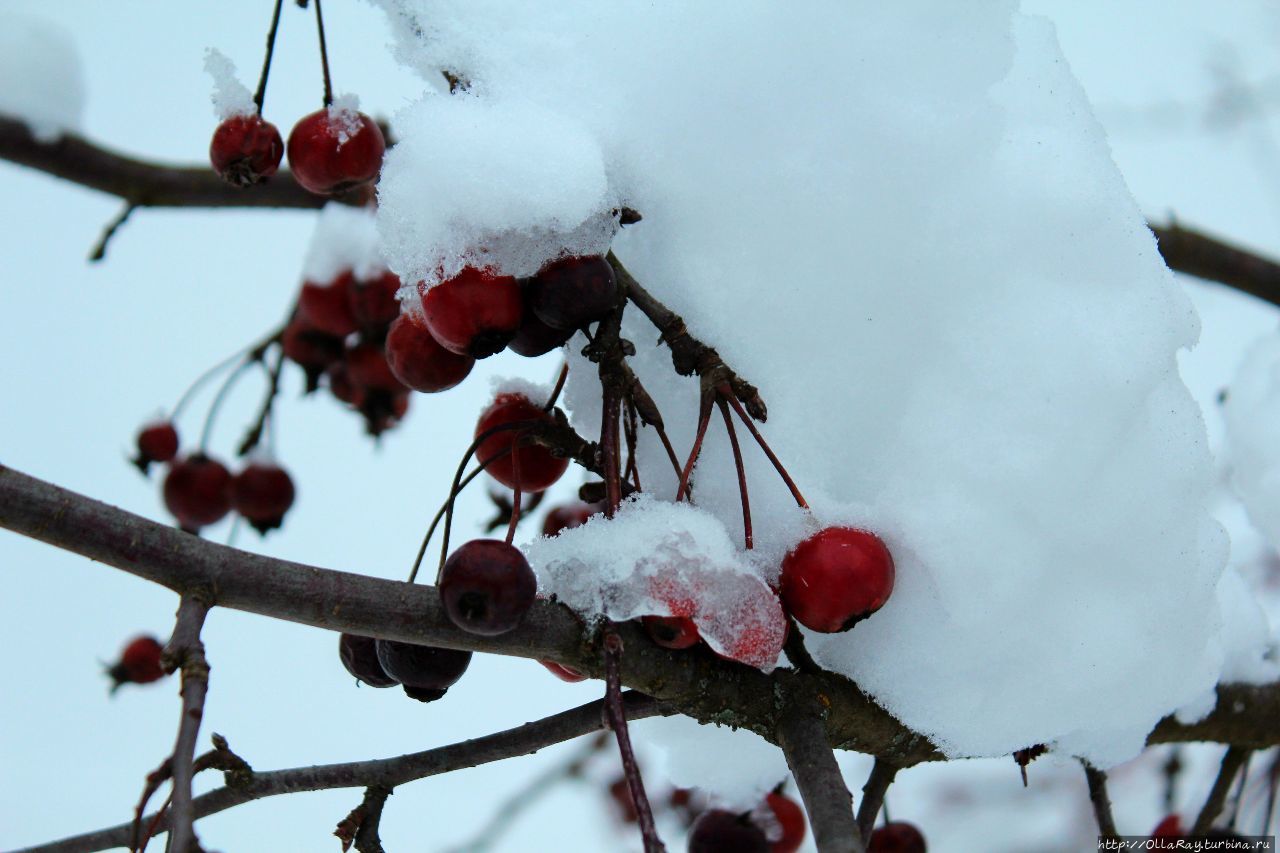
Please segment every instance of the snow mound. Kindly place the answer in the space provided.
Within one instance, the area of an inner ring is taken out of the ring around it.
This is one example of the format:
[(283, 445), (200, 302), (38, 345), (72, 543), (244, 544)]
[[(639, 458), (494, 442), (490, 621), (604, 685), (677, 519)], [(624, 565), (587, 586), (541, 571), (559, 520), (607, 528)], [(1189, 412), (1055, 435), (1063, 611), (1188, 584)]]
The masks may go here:
[(1257, 341), (1246, 354), (1230, 387), (1223, 407), (1232, 472), (1232, 483), (1255, 527), (1262, 532), (1272, 547), (1280, 547), (1280, 334), (1271, 334)]
[(370, 280), (382, 274), (388, 268), (383, 256), (373, 210), (330, 202), (320, 212), (303, 265), (303, 279), (318, 284), (327, 284), (349, 270), (360, 280)]
[(55, 142), (65, 132), (78, 130), (86, 101), (85, 75), (78, 50), (70, 33), (52, 22), (5, 11), (0, 17), (0, 114), (23, 120), (37, 139), (47, 143)]

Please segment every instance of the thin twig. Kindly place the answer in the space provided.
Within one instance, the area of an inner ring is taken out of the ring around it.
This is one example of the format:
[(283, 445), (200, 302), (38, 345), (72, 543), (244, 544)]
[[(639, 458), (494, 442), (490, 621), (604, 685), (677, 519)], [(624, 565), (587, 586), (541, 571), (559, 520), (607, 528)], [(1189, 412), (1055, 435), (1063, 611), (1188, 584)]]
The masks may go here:
[(604, 648), (606, 683), (605, 712), (618, 744), (628, 788), (637, 814), (637, 820), (642, 836), (645, 853), (662, 853), (666, 849), (658, 835), (652, 812), (629, 735), (626, 710), (622, 701), (620, 662), (623, 646), (620, 636), (610, 627), (605, 630)]
[(818, 701), (813, 698), (794, 695), (780, 720), (776, 737), (797, 785), (812, 827), (815, 842), (819, 853), (865, 853), (864, 841), (853, 813), (852, 798), (845, 784), (830, 743)]
[(128, 220), (139, 205), (132, 202), (127, 202), (119, 213), (109, 222), (88, 257), (89, 262), (99, 262), (105, 258), (108, 243), (117, 232)]
[(744, 528), (744, 543), (745, 550), (753, 550), (753, 537), (750, 505), (747, 481), (741, 451), (732, 419), (729, 413), (727, 405), (723, 399), (718, 398), (717, 402), (728, 434), (736, 470), (740, 493)]
[(874, 762), (867, 780), (863, 787), (863, 796), (858, 808), (856, 820), (863, 839), (869, 838), (884, 801), (887, 790), (893, 781), (899, 768), (883, 759), (877, 758)]
[(198, 595), (187, 595), (181, 598), (174, 631), (164, 651), (164, 658), (182, 669), (182, 712), (173, 755), (172, 771), (173, 789), (170, 816), (171, 835), (169, 849), (181, 853), (198, 848), (193, 825), (195, 817), (192, 802), (192, 786), (195, 745), (198, 738), (208, 686), (209, 668), (200, 634), (210, 606)]
[(558, 372), (553, 389), (543, 407), (543, 411), (551, 411), (554, 407), (565, 385), (568, 375), (569, 367), (567, 362), (564, 362)]
[(333, 94), (327, 52), (326, 37), (321, 8), (321, 0), (315, 0), (315, 8), (319, 46), (323, 76), (324, 94), (324, 107), (329, 108), (333, 103)]
[(357, 853), (385, 853), (379, 835), (380, 820), (388, 797), (394, 792), (390, 789), (381, 785), (374, 785), (367, 788), (360, 804), (347, 815), (338, 825), (333, 834), (340, 839), (344, 853), (354, 844)]
[(1100, 836), (1106, 839), (1113, 839), (1118, 837), (1106, 785), (1106, 774), (1085, 761), (1082, 762), (1090, 797), (1098, 827)]
[(276, 38), (283, 0), (276, 0), (266, 43), (266, 49), (264, 61), (257, 89), (253, 97), (259, 117), (262, 113), (268, 77), (272, 62)]
[(1230, 746), (1224, 754), (1219, 771), (1208, 796), (1190, 831), (1190, 836), (1199, 836), (1207, 833), (1222, 810), (1235, 776), (1244, 765), (1251, 750), (1241, 746)]

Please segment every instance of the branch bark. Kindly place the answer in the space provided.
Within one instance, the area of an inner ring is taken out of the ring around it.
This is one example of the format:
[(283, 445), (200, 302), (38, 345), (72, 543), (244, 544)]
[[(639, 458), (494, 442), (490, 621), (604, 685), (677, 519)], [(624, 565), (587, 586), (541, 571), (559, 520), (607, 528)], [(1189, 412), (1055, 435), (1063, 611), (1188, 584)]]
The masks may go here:
[(1203, 233), (1182, 227), (1175, 222), (1165, 226), (1152, 225), (1151, 229), (1157, 238), (1160, 252), (1170, 268), (1187, 274), (1225, 284), (1273, 304), (1280, 305), (1280, 264)]
[(1087, 762), (1082, 762), (1090, 796), (1090, 800), (1094, 810), (1100, 836), (1107, 839), (1113, 839), (1118, 837), (1106, 785), (1107, 775)]
[(819, 853), (865, 853), (865, 846), (854, 815), (851, 795), (845, 784), (833, 751), (827, 739), (826, 727), (817, 700), (810, 697), (793, 694), (779, 725), (777, 739), (797, 784), (808, 816)]

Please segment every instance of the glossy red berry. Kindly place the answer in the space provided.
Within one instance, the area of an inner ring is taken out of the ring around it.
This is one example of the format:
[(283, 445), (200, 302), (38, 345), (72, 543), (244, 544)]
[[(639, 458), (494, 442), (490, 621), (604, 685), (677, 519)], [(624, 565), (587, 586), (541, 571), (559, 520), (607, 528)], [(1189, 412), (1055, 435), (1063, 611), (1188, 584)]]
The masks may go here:
[(344, 633), (340, 635), (339, 648), (340, 659), (348, 672), (361, 682), (375, 688), (383, 688), (395, 686), (399, 682), (387, 675), (378, 659), (376, 641), (372, 638)]
[(1151, 838), (1182, 838), (1185, 834), (1180, 817), (1176, 814), (1170, 814), (1165, 817), (1156, 825), (1151, 834)]
[(748, 815), (741, 815), (719, 809), (711, 809), (702, 813), (694, 823), (688, 838), (688, 853), (770, 853), (770, 845), (763, 831), (750, 820)]
[(466, 543), (453, 552), (445, 562), (440, 576), (439, 593), (447, 615), (459, 628), (478, 635), (493, 636), (509, 632), (518, 626), (535, 599), (537, 588), (536, 577), (520, 550), (502, 540), (478, 539)]
[(873, 831), (867, 845), (867, 853), (926, 853), (926, 841), (919, 829), (907, 822), (896, 821), (884, 824)]
[(263, 182), (277, 171), (284, 152), (284, 144), (277, 128), (256, 114), (233, 116), (222, 121), (215, 130), (210, 145), (210, 157), (213, 168), (223, 179), (236, 186), (245, 187)]
[(295, 180), (310, 192), (321, 195), (339, 194), (376, 178), (380, 169), (385, 148), (385, 140), (377, 124), (365, 114), (348, 109), (326, 108), (305, 116), (297, 122), (290, 134), (287, 146), (289, 161)]
[(260, 533), (280, 527), (284, 516), (292, 505), (296, 495), (294, 484), (288, 473), (280, 466), (267, 462), (252, 462), (232, 478), (232, 507)]
[(868, 531), (845, 527), (831, 527), (820, 531), (797, 545), (782, 561), (780, 584), (783, 606), (803, 625), (813, 630), (827, 633), (843, 631), (880, 608), (892, 592), (895, 574), (892, 556), (881, 539)]
[(403, 385), (423, 393), (433, 393), (443, 391), (458, 385), (470, 372), (476, 361), (469, 356), (457, 354), (446, 349), (437, 342), (423, 320), (411, 314), (403, 314), (396, 318), (387, 334), (385, 345), (386, 359), (391, 371)]
[(327, 284), (305, 282), (301, 288), (298, 305), (298, 312), (303, 322), (310, 328), (342, 339), (357, 330), (358, 324), (352, 306), (351, 292), (354, 286), (354, 280), (350, 272), (346, 272)]
[[(553, 328), (542, 321), (530, 310), (524, 310), (519, 328), (515, 335), (508, 344), (508, 348), (519, 355), (532, 358), (543, 355), (564, 345), (574, 335), (575, 329), (559, 329)], [(527, 284), (521, 284), (526, 306), (528, 302), (529, 288)]]
[(547, 264), (532, 279), (528, 292), (528, 304), (534, 314), (549, 327), (564, 330), (575, 330), (605, 318), (618, 304), (618, 286), (612, 266), (602, 256), (564, 257)]
[(149, 465), (154, 462), (168, 462), (175, 458), (179, 447), (179, 438), (175, 427), (171, 421), (158, 421), (147, 424), (139, 431), (136, 441), (136, 453), (133, 462), (144, 474), (148, 472)]
[(146, 684), (160, 680), (165, 674), (161, 660), (164, 646), (153, 636), (139, 636), (127, 643), (123, 649), (119, 660), (107, 668), (107, 674), (112, 680), (112, 694), (122, 685), (126, 683)]
[(376, 648), (378, 661), (386, 675), (402, 684), (407, 695), (420, 701), (427, 702), (439, 699), (465, 672), (471, 660), (471, 652), (377, 639)]
[(521, 290), (515, 278), (495, 274), (488, 270), (466, 267), (453, 278), (441, 282), (423, 293), (422, 301), (426, 323), (432, 334), (441, 345), (452, 352), (480, 359), (500, 352), (513, 338), (520, 327), (523, 310)]
[(231, 475), (224, 465), (201, 454), (196, 454), (173, 462), (165, 477), (162, 491), (165, 505), (184, 530), (195, 532), (222, 519), (231, 509)]
[(796, 801), (782, 794), (772, 792), (766, 795), (765, 805), (772, 813), (773, 822), (777, 832), (765, 832), (771, 840), (771, 853), (795, 853), (800, 847), (806, 835), (806, 821), (804, 811)]
[(302, 367), (308, 376), (310, 390), (314, 390), (314, 382), (330, 365), (342, 358), (344, 351), (343, 341), (339, 338), (317, 330), (299, 316), (295, 316), (286, 326), (282, 334), (281, 343), (285, 357)]
[[(483, 464), (487, 463), (485, 470), (496, 480), (509, 488), (517, 488), (526, 493), (543, 491), (558, 480), (568, 468), (568, 459), (555, 457), (547, 447), (521, 442), (521, 428), (497, 431), (481, 442), (476, 451), (476, 457)], [(476, 437), (496, 427), (528, 422), (533, 425), (553, 422), (553, 417), (522, 394), (506, 393), (499, 395), (480, 417), (475, 432)], [(519, 470), (518, 483), (515, 471)]]
[(696, 625), (690, 618), (682, 617), (643, 616), (641, 621), (650, 638), (658, 645), (668, 649), (679, 650), (691, 647), (699, 642), (700, 638)]
[(561, 680), (568, 683), (577, 683), (586, 680), (588, 676), (571, 667), (547, 660), (539, 660), (538, 662), (556, 677)]
[(548, 537), (558, 535), (561, 531), (578, 527), (586, 523), (589, 518), (604, 511), (601, 505), (578, 501), (573, 503), (552, 508), (545, 517), (542, 529), (542, 535)]

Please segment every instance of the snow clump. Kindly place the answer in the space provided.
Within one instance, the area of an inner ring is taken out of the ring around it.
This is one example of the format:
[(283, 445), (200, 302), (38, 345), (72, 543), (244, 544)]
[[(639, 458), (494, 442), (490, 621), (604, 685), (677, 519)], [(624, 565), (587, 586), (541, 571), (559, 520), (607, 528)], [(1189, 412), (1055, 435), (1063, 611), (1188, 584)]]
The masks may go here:
[(235, 66), (231, 59), (215, 48), (210, 47), (205, 50), (204, 65), (205, 70), (213, 79), (214, 87), (211, 98), (215, 113), (221, 121), (237, 116), (254, 115), (257, 111), (257, 107), (249, 90), (238, 78)]
[(330, 202), (321, 210), (303, 265), (303, 275), (306, 280), (319, 284), (327, 284), (350, 270), (358, 280), (371, 280), (387, 270), (373, 211), (367, 208), (357, 207)]
[(80, 56), (72, 37), (66, 30), (50, 21), (8, 12), (0, 14), (0, 114), (20, 119), (25, 122), (37, 140), (46, 143), (56, 142), (63, 133), (79, 129), (86, 99), (85, 75)]

